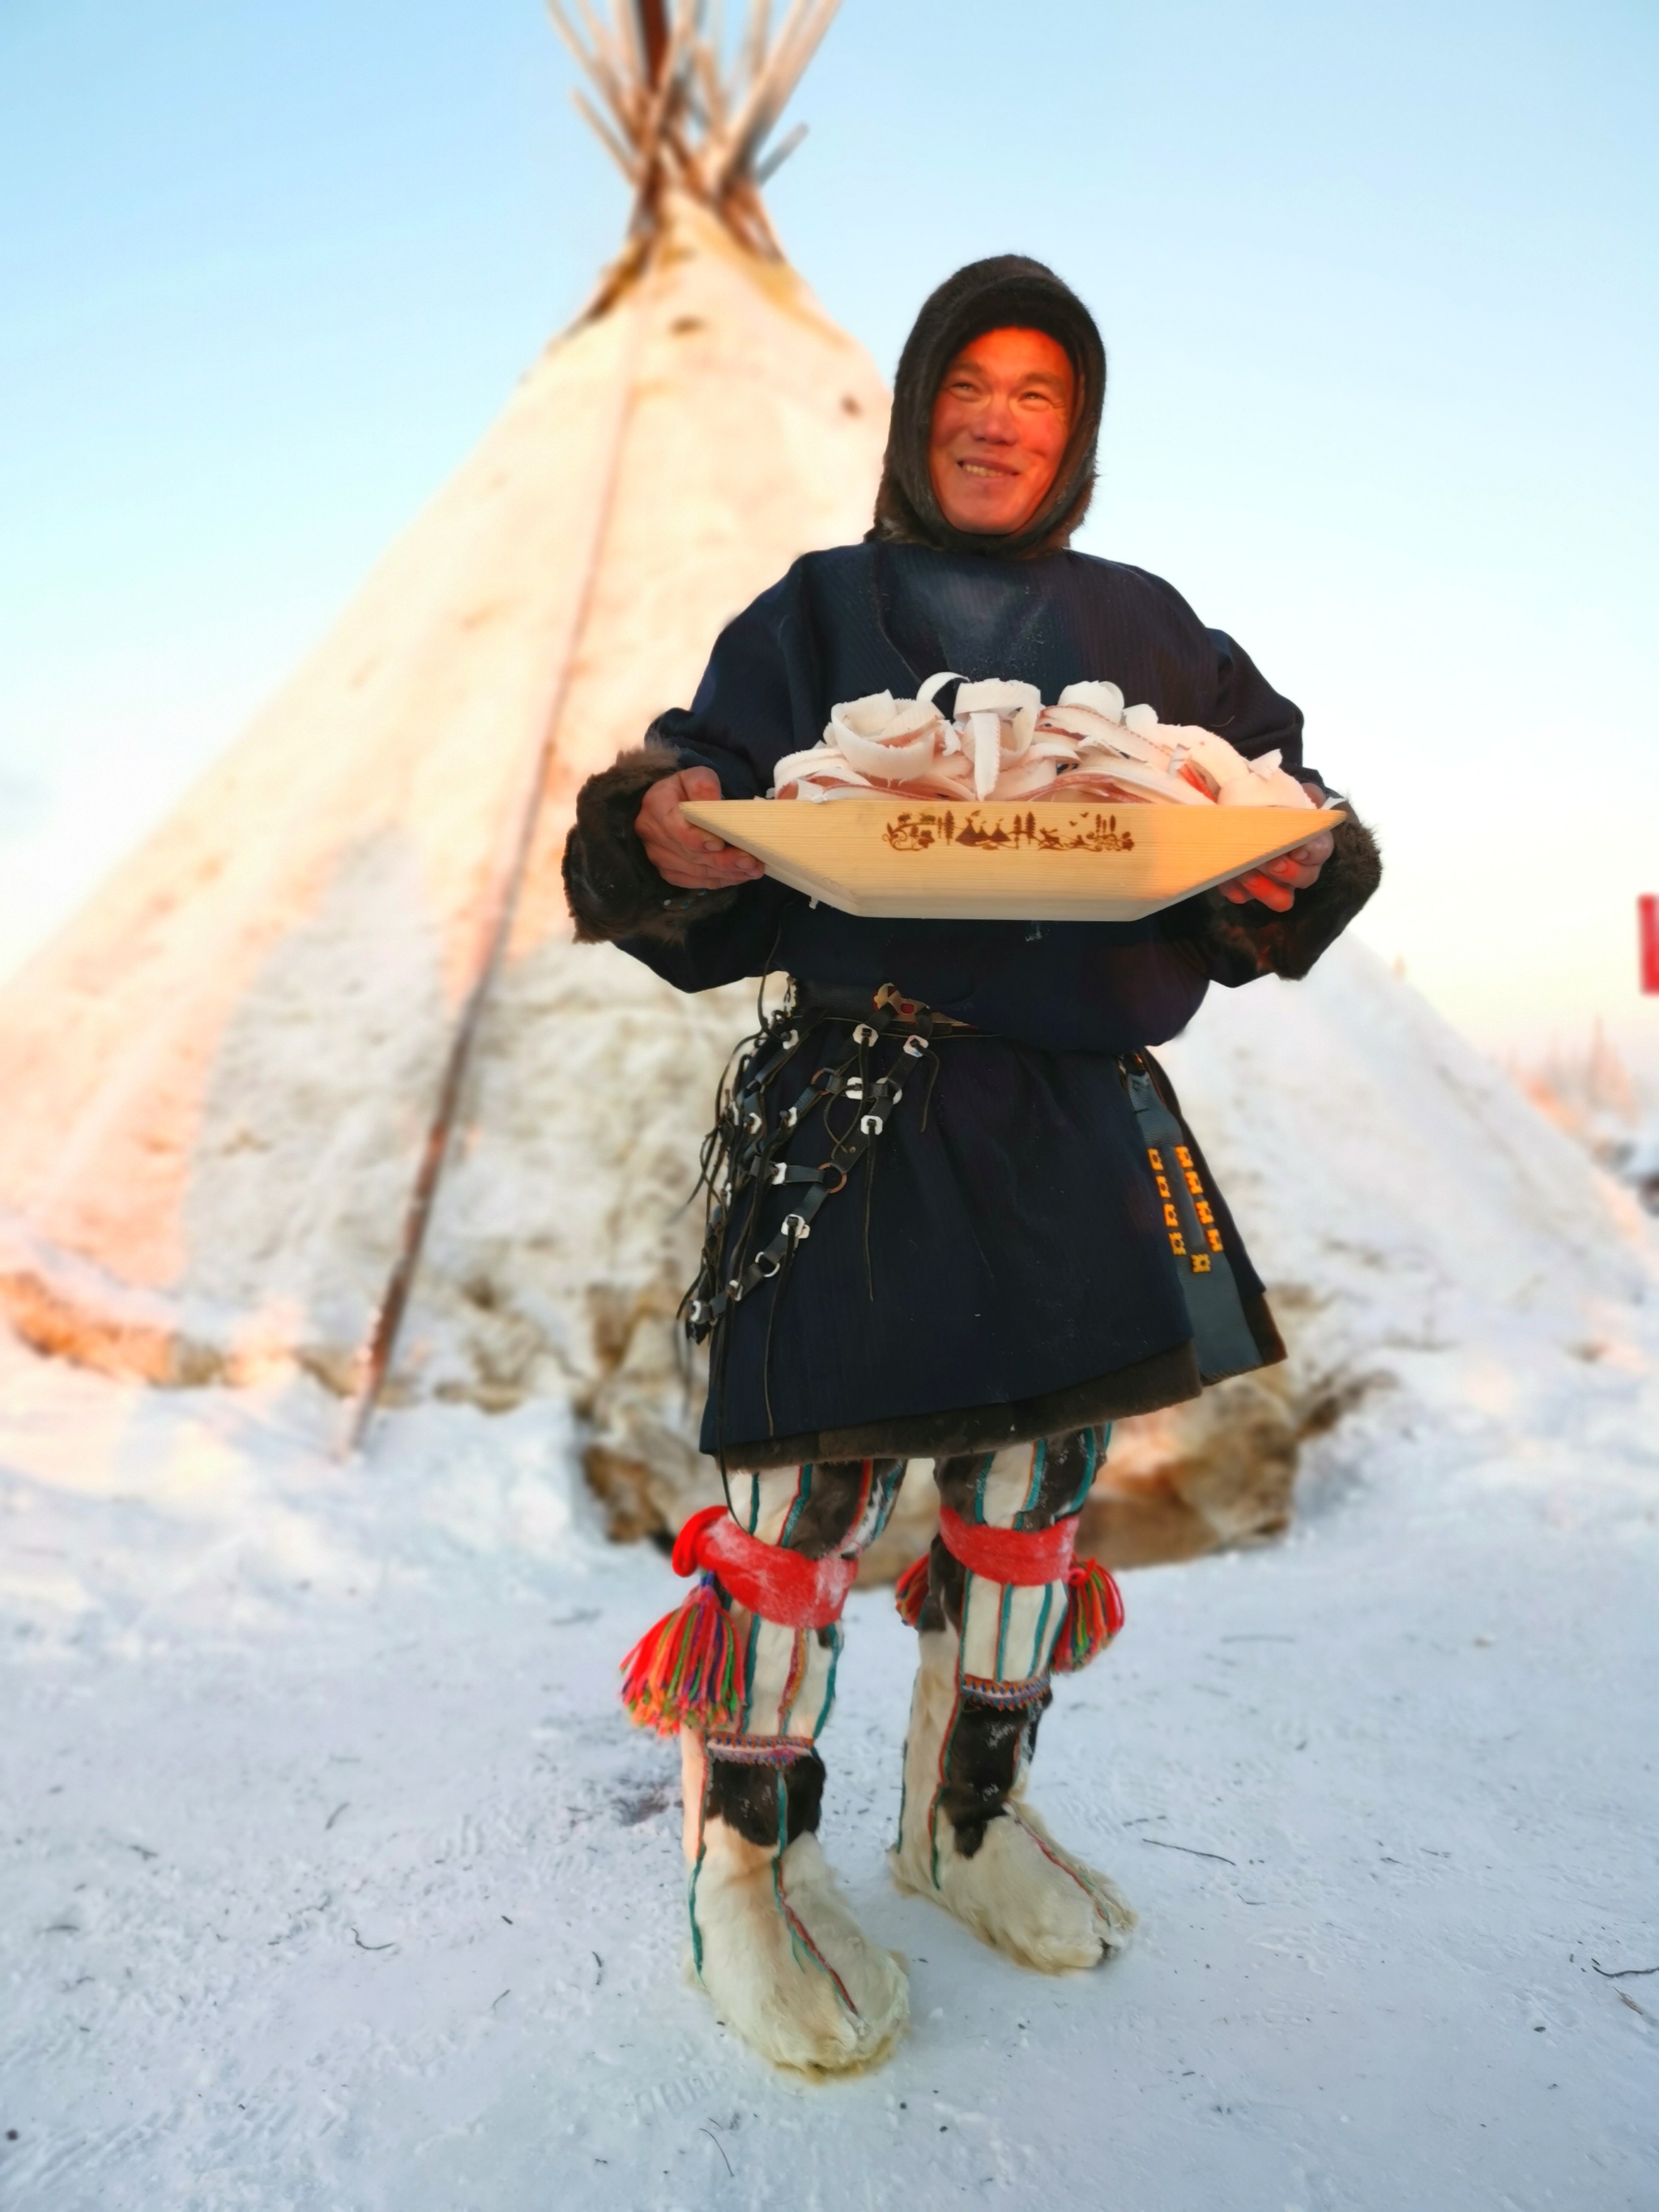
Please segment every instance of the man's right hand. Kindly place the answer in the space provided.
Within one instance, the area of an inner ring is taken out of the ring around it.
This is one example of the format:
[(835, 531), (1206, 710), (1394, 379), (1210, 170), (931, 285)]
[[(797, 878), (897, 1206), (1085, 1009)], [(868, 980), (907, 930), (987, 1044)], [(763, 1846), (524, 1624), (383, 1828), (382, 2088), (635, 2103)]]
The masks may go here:
[(743, 884), (763, 875), (763, 864), (753, 856), (686, 821), (682, 802), (718, 800), (721, 795), (719, 778), (712, 769), (697, 766), (659, 780), (647, 791), (635, 820), (635, 830), (653, 865), (669, 884), (693, 890), (710, 890)]

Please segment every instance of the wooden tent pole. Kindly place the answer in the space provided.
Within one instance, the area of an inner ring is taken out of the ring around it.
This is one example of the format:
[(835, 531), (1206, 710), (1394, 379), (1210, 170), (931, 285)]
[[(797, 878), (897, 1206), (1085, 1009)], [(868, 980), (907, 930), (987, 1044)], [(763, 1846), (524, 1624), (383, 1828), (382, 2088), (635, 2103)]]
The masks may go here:
[[(611, 310), (647, 255), (664, 176), (665, 143), (688, 172), (685, 179), (754, 251), (776, 251), (751, 176), (756, 150), (775, 123), (838, 6), (840, 0), (793, 0), (774, 42), (770, 0), (751, 0), (745, 45), (746, 88), (734, 118), (723, 95), (709, 104), (720, 118), (712, 167), (705, 173), (675, 137), (678, 86), (686, 57), (719, 87), (719, 55), (701, 33), (705, 19), (700, 8), (671, 8), (671, 0), (619, 0), (605, 28), (586, 0), (574, 0), (592, 44), (586, 46), (566, 14), (566, 0), (547, 0), (555, 24), (611, 112), (616, 134), (582, 101), (584, 112), (636, 188), (629, 251), (579, 323)], [(577, 653), (587, 623), (616, 492), (626, 427), (632, 409), (643, 314), (636, 296), (618, 404), (577, 599), (526, 790), (516, 814), (510, 854), (498, 879), (481, 961), (458, 1017), (404, 1217), (395, 1260), (360, 1357), (360, 1374), (345, 1449), (348, 1455), (361, 1450), (384, 1389), (415, 1279), (484, 1012), (504, 958), (524, 880)], [(773, 166), (792, 149), (793, 139), (778, 149)]]
[(633, 408), (644, 307), (636, 297), (619, 397), (575, 605), (556, 676), (548, 712), (534, 752), (506, 865), (498, 878), (483, 957), (456, 1022), (404, 1219), (397, 1254), (359, 1359), (360, 1376), (343, 1455), (349, 1458), (361, 1451), (384, 1389), (419, 1263), (483, 1013), (501, 966), (516, 914), (574, 665), (592, 606), (602, 554), (615, 502), (625, 434)]
[(665, 0), (637, 0), (641, 35), (645, 54), (647, 82), (653, 88), (660, 84), (669, 47), (669, 31)]

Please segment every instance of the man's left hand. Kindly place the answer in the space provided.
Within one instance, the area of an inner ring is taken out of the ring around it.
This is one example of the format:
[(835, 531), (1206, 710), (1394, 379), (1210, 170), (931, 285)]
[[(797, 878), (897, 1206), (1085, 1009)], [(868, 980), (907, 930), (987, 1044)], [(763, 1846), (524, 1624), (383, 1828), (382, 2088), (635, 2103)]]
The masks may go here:
[[(1279, 913), (1291, 909), (1296, 893), (1311, 887), (1333, 851), (1333, 836), (1328, 830), (1260, 869), (1218, 886), (1223, 896), (1234, 904), (1243, 904), (1255, 899)], [(1328, 795), (1316, 784), (1303, 784), (1316, 805), (1324, 806)]]

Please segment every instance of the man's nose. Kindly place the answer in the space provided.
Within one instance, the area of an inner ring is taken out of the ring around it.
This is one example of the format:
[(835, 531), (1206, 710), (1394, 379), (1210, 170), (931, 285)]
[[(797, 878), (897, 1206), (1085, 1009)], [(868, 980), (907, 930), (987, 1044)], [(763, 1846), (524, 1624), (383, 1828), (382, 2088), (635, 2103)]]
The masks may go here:
[(1015, 442), (1017, 436), (1017, 429), (1010, 403), (1005, 396), (994, 393), (976, 419), (974, 427), (975, 434), (989, 442), (1002, 444)]

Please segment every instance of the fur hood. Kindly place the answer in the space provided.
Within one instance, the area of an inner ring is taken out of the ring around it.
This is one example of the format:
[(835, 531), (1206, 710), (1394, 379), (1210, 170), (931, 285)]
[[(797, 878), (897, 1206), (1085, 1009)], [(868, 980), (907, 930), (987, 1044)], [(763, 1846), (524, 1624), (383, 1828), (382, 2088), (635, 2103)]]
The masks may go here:
[[(1024, 257), (1007, 254), (970, 264), (949, 278), (926, 301), (903, 349), (896, 372), (890, 433), (870, 538), (884, 542), (927, 545), (940, 550), (1005, 558), (1031, 558), (1063, 549), (1084, 519), (1095, 487), (1097, 446), (1106, 386), (1106, 356), (1098, 329), (1083, 301), (1045, 265)], [(933, 401), (950, 364), (964, 346), (989, 330), (1004, 327), (1036, 328), (1064, 346), (1078, 378), (1079, 410), (1048, 500), (1024, 532), (1001, 536), (958, 531), (946, 520), (933, 490), (927, 461)]]

